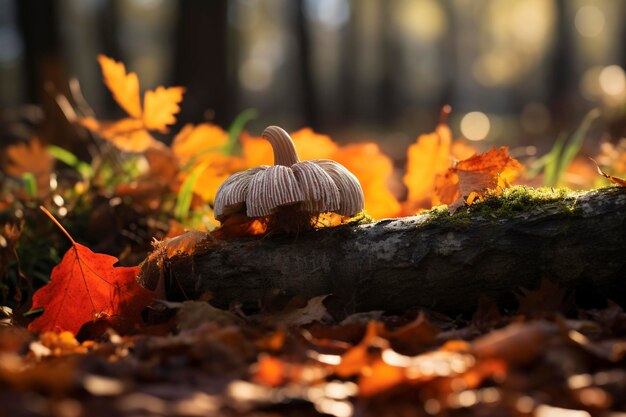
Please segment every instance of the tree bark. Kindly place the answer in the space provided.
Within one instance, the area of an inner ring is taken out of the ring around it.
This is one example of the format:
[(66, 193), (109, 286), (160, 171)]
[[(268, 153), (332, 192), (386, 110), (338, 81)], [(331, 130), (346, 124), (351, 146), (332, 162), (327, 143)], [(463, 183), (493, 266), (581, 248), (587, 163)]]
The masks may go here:
[(234, 302), (242, 303), (244, 307), (255, 306), (270, 293), (279, 290), (288, 296), (310, 297), (333, 293), (335, 302), (345, 313), (371, 310), (402, 311), (414, 307), (454, 314), (473, 311), (480, 296), (486, 296), (505, 306), (512, 304), (519, 288), (536, 288), (545, 277), (565, 288), (577, 289), (583, 302), (606, 296), (624, 305), (626, 282), (626, 188), (612, 187), (565, 198), (562, 202), (541, 205), (529, 211), (501, 218), (478, 214), (460, 222), (457, 217), (443, 218), (426, 215), (382, 220), (372, 224), (348, 225), (293, 235), (279, 235), (235, 239), (197, 246), (191, 255), (148, 260), (144, 265), (144, 283), (149, 287), (155, 287), (161, 276), (168, 299), (195, 298), (210, 290), (214, 305), (225, 307)]

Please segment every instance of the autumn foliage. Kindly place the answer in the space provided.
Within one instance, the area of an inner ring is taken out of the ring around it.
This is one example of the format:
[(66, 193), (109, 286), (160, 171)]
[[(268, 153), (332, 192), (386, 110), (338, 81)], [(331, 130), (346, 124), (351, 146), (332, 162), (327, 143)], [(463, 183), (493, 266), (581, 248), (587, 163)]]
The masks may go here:
[[(65, 112), (73, 126), (98, 146), (92, 161), (83, 161), (62, 148), (47, 146), (38, 137), (6, 147), (1, 164), (7, 178), (0, 203), (3, 214), (13, 210), (15, 218), (0, 227), (0, 294), (16, 308), (0, 310), (0, 345), (0, 415), (10, 415), (13, 406), (65, 415), (139, 415), (276, 415), (289, 408), (293, 415), (466, 415), (469, 409), (480, 415), (609, 415), (610, 410), (624, 411), (626, 312), (610, 301), (603, 309), (576, 308), (564, 290), (546, 280), (538, 290), (519, 289), (517, 310), (504, 315), (496, 304), (484, 299), (472, 317), (448, 317), (438, 313), (413, 310), (395, 316), (376, 311), (347, 315), (332, 309), (333, 295), (283, 301), (282, 294), (269, 294), (252, 312), (237, 304), (224, 311), (211, 305), (212, 293), (186, 302), (169, 302), (161, 281), (153, 292), (140, 285), (139, 265), (149, 251), (159, 265), (191, 257), (196, 249), (217, 248), (231, 238), (248, 237), (253, 255), (255, 239), (272, 231), (269, 217), (230, 216), (222, 225), (215, 220), (212, 210), (218, 186), (232, 174), (274, 161), (270, 143), (234, 122), (228, 130), (207, 121), (173, 130), (186, 89), (160, 86), (142, 93), (138, 76), (112, 57), (97, 56), (105, 85), (125, 116), (118, 120), (103, 120), (77, 107)], [(330, 159), (339, 162), (358, 178), (364, 191), (366, 214), (376, 219), (414, 215), (444, 203), (450, 212), (470, 210), (472, 205), (499, 194), (514, 182), (534, 184), (549, 176), (559, 184), (592, 186), (600, 180), (626, 187), (626, 143), (605, 144), (596, 157), (602, 169), (580, 155), (563, 165), (556, 152), (523, 165), (511, 155), (525, 155), (503, 146), (486, 149), (455, 136), (447, 122), (451, 109), (446, 105), (433, 132), (421, 134), (408, 147), (405, 159), (393, 161), (375, 142), (338, 143), (329, 136), (305, 127), (291, 133), (301, 159)], [(63, 222), (91, 239), (84, 245), (75, 241), (52, 215), (43, 227), (38, 205), (45, 204)], [(351, 219), (324, 212), (316, 219), (318, 228), (341, 225)], [(70, 241), (69, 249), (56, 258), (59, 243), (49, 223), (55, 221)], [(20, 247), (20, 239), (34, 246), (29, 252)], [(57, 174), (61, 169), (73, 171), (67, 178)], [(171, 145), (156, 139), (169, 134)]]
[(40, 332), (59, 332), (68, 331), (76, 335), (83, 325), (90, 322), (102, 320), (119, 330), (125, 331), (142, 322), (140, 313), (152, 300), (154, 296), (151, 292), (138, 284), (136, 277), (139, 272), (139, 267), (113, 267), (118, 259), (112, 256), (92, 252), (90, 249), (74, 241), (69, 235), (72, 245), (58, 265), (52, 270), (50, 283), (39, 289), (33, 296), (32, 309), (43, 308), (43, 313), (28, 326), (29, 330)]

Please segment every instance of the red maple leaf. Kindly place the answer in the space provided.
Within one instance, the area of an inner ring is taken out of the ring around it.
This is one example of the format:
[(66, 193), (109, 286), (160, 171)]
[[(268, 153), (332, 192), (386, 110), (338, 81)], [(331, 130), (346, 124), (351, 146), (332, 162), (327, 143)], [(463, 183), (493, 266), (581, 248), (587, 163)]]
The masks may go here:
[(52, 270), (50, 283), (37, 290), (33, 297), (32, 309), (44, 308), (43, 314), (28, 325), (29, 331), (52, 331), (56, 332), (69, 331), (76, 334), (85, 323), (97, 320), (106, 320), (118, 328), (128, 329), (134, 324), (141, 322), (140, 312), (155, 298), (152, 292), (140, 286), (135, 279), (140, 267), (113, 267), (119, 260), (112, 256), (93, 252), (87, 247), (76, 242), (46, 209), (42, 208), (71, 240), (72, 246), (65, 254), (61, 262)]

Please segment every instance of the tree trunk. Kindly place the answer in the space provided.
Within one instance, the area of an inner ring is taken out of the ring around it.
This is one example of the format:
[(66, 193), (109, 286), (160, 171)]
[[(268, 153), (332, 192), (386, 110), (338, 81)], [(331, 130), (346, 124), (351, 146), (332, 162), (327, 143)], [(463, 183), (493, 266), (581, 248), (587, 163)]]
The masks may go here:
[(425, 215), (379, 221), (371, 224), (349, 225), (293, 235), (278, 235), (215, 241), (209, 245), (199, 245), (191, 255), (149, 259), (144, 265), (144, 284), (154, 288), (162, 276), (168, 299), (195, 298), (210, 290), (214, 304), (224, 307), (233, 302), (243, 303), (244, 308), (255, 306), (270, 293), (279, 290), (288, 296), (310, 297), (333, 293), (335, 302), (346, 313), (371, 310), (402, 311), (414, 307), (431, 309), (452, 314), (472, 311), (481, 296), (490, 297), (506, 307), (515, 301), (515, 292), (522, 288), (537, 288), (543, 278), (552, 280), (560, 286), (577, 289), (584, 303), (599, 297), (607, 297), (624, 304), (626, 283), (626, 188), (613, 187), (568, 197), (559, 202), (540, 205), (530, 210), (500, 218), (488, 215), (456, 216), (449, 217)]

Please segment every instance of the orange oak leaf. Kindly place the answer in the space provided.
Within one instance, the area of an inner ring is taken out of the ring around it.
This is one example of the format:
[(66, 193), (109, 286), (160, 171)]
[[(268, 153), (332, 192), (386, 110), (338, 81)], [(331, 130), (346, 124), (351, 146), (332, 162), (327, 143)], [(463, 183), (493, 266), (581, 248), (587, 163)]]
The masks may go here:
[(140, 101), (139, 83), (137, 74), (133, 72), (127, 73), (124, 64), (116, 61), (104, 55), (98, 55), (97, 58), (102, 70), (104, 82), (112, 94), (116, 102), (130, 115), (136, 118), (140, 118), (142, 113)]
[(28, 326), (29, 330), (41, 332), (49, 331), (58, 332), (69, 331), (76, 335), (84, 324), (97, 320), (102, 319), (114, 324), (116, 328), (128, 329), (141, 321), (140, 313), (152, 300), (154, 296), (152, 292), (140, 286), (135, 278), (139, 271), (140, 267), (113, 267), (118, 259), (112, 256), (93, 252), (88, 248), (74, 241), (67, 232), (44, 207), (40, 208), (56, 223), (71, 241), (72, 246), (65, 254), (61, 262), (52, 270), (50, 283), (37, 290), (33, 297), (33, 309), (44, 307), (44, 313)]
[(501, 189), (508, 186), (510, 181), (516, 178), (521, 168), (520, 163), (509, 155), (507, 146), (498, 149), (494, 147), (490, 151), (472, 156), (457, 163), (444, 174), (437, 176), (435, 187), (439, 203), (448, 204), (454, 209), (463, 203), (463, 198), (475, 192), (479, 197), (484, 191)]

